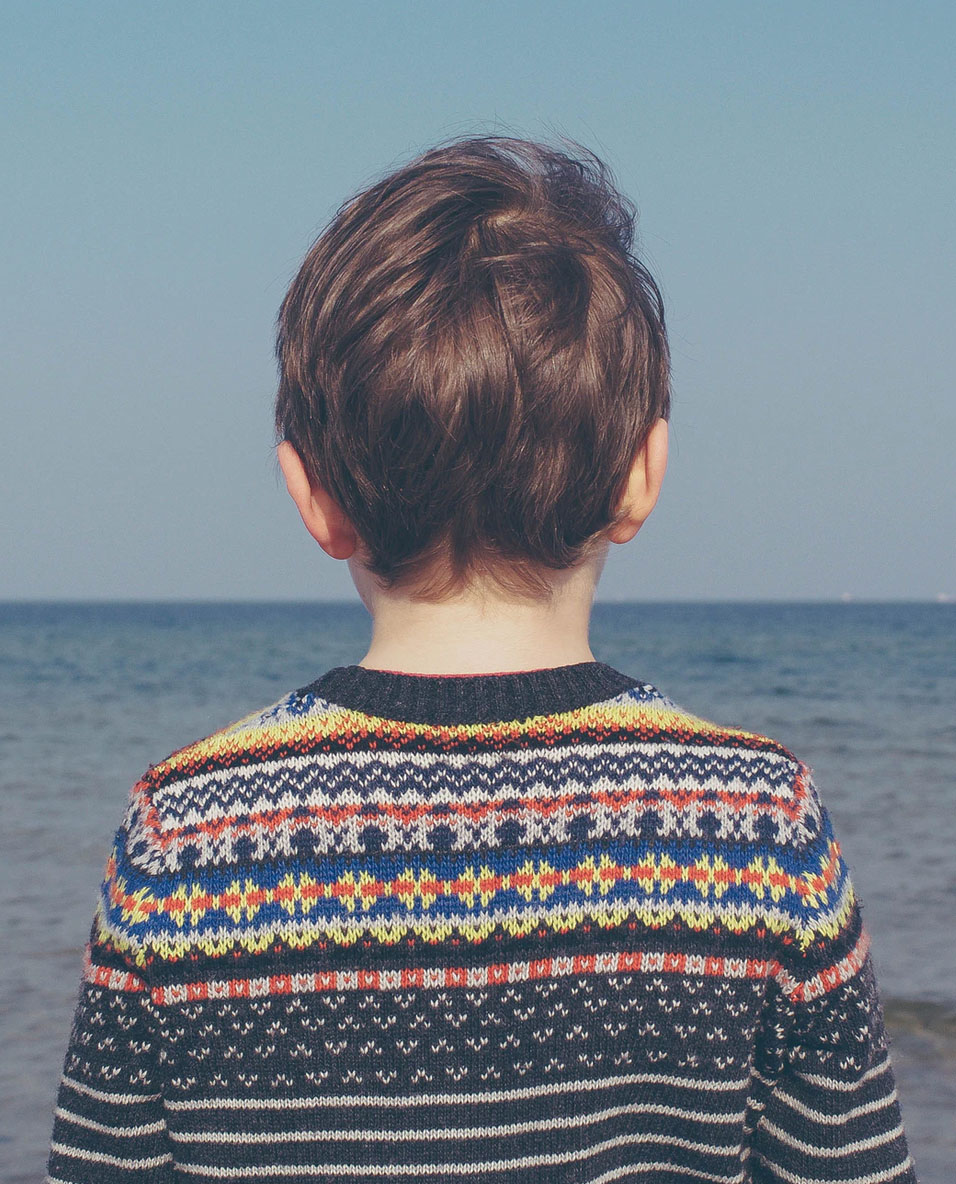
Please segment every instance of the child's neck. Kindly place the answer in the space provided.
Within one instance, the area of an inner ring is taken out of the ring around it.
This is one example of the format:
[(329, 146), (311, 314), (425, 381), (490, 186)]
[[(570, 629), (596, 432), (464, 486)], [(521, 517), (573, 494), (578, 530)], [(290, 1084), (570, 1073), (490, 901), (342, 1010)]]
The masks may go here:
[(435, 675), (497, 673), (548, 668), (595, 660), (588, 641), (590, 615), (598, 571), (589, 565), (558, 579), (551, 602), (547, 605), (508, 601), (490, 595), (466, 597), (435, 604), (412, 601), (408, 598), (359, 588), (374, 620), (371, 645), (358, 665), (376, 669)]
[(550, 668), (596, 660), (585, 637), (580, 645), (573, 645), (565, 638), (565, 644), (535, 647), (529, 638), (523, 638), (521, 645), (507, 646), (498, 638), (488, 638), (482, 644), (468, 645), (461, 638), (456, 645), (442, 646), (434, 639), (418, 641), (410, 637), (407, 644), (379, 646), (374, 643), (358, 664), (367, 668), (412, 674), (443, 675), (494, 674)]

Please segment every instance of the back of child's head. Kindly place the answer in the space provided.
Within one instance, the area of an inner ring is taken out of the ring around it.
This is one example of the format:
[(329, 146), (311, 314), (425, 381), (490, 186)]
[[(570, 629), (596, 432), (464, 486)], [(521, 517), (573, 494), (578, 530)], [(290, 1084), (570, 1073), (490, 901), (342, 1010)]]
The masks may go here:
[(669, 415), (669, 359), (661, 297), (655, 282), (633, 252), (634, 208), (615, 188), (606, 167), (591, 153), (572, 144), (570, 152), (527, 141), (489, 136), (456, 141), (427, 152), (346, 202), (310, 250), (280, 309), (277, 346), (281, 374), (275, 418), (279, 435), (295, 446), (312, 481), (325, 489), (349, 519), (366, 550), (366, 566), (386, 589), (402, 589), (415, 599), (441, 600), (486, 577), (511, 596), (540, 598), (549, 592), (541, 571), (562, 572), (584, 559), (619, 513), (631, 465), (655, 420)]

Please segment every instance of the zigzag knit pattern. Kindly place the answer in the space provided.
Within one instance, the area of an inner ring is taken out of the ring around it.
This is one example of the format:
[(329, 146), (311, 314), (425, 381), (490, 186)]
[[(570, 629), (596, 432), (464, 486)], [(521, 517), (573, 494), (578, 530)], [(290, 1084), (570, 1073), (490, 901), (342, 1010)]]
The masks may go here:
[(170, 1184), (174, 1181), (385, 1182), (467, 1179), (475, 1184), (571, 1184), (780, 1181), (914, 1182), (865, 931), (845, 863), (807, 767), (774, 740), (692, 717), (649, 685), (596, 661), (544, 670), (468, 676), (426, 676), (338, 666), (310, 686), (151, 767), (134, 787), (106, 869), (58, 1098), (47, 1180), (52, 1184)]

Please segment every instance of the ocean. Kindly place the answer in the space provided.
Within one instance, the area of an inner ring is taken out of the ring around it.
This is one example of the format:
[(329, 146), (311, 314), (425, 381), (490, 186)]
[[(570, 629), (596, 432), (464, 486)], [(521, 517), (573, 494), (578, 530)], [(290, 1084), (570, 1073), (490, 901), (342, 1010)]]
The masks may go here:
[[(956, 604), (856, 603), (596, 604), (590, 644), (596, 658), (650, 683), (699, 716), (774, 736), (811, 765), (862, 902), (893, 1045), (901, 1104), (921, 1184), (954, 1184), (956, 1166)], [(121, 818), (129, 788), (148, 764), (311, 681), (330, 667), (359, 661), (368, 648), (372, 624), (362, 604), (222, 603), (0, 603), (0, 889), (5, 921), (0, 976), (0, 1178), (8, 1184), (39, 1184), (43, 1177), (53, 1102), (79, 981), (80, 961), (110, 840)]]

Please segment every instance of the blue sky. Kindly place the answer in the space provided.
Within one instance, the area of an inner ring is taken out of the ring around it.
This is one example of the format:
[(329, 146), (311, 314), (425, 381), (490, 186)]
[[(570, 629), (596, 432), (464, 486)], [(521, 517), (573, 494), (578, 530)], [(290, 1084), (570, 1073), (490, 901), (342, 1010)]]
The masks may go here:
[(675, 382), (671, 465), (659, 508), (635, 542), (612, 549), (598, 599), (924, 597), (956, 593), (956, 426), (954, 314), (955, 18), (951, 4), (815, 3), (278, 3), (7, 4), (0, 16), (0, 73), (4, 80), (0, 230), (3, 251), (0, 470), (0, 597), (353, 599), (347, 565), (326, 558), (305, 534), (278, 478), (272, 452), (273, 322), (285, 288), (312, 239), (349, 193), (438, 139), (474, 131), (571, 136), (602, 154), (640, 210), (641, 248), (667, 299)]

